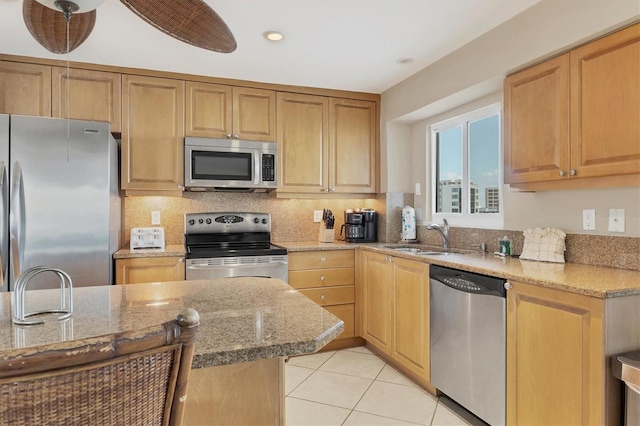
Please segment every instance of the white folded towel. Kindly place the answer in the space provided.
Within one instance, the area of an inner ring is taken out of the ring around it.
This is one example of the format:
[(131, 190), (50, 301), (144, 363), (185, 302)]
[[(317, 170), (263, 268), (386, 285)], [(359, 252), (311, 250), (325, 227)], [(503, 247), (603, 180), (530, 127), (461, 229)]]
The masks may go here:
[(565, 263), (564, 254), (566, 249), (565, 242), (566, 234), (561, 230), (557, 228), (536, 228), (534, 229), (528, 229), (523, 232), (524, 236), (524, 247), (519, 259), (524, 259), (560, 263)]

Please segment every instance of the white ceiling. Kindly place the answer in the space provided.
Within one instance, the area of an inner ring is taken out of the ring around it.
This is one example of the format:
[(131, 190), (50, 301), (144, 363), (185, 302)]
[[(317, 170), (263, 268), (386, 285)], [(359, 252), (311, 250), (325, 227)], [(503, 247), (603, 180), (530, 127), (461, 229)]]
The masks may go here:
[[(264, 82), (380, 93), (538, 2), (540, 0), (207, 0), (208, 4), (224, 19), (237, 40), (238, 49), (229, 55), (203, 50), (175, 40), (142, 21), (117, 0), (107, 0), (98, 8), (95, 28), (85, 43), (69, 54), (69, 60)], [(55, 55), (47, 51), (32, 38), (22, 20), (22, 0), (0, 0), (0, 53), (48, 58), (65, 59), (67, 55)], [(261, 34), (269, 29), (284, 32), (286, 39), (276, 44), (265, 40)], [(414, 63), (399, 65), (396, 60), (406, 57), (415, 58)]]

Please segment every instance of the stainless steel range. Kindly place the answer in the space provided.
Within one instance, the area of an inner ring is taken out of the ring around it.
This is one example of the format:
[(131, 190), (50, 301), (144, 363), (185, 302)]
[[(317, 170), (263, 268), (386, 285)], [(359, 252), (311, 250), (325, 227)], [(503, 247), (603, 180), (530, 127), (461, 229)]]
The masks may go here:
[(271, 220), (269, 213), (248, 213), (213, 212), (205, 213), (185, 214), (186, 279), (189, 280), (255, 276), (260, 277), (277, 278), (287, 282), (288, 272), (288, 262), (287, 249), (273, 244), (270, 240)]

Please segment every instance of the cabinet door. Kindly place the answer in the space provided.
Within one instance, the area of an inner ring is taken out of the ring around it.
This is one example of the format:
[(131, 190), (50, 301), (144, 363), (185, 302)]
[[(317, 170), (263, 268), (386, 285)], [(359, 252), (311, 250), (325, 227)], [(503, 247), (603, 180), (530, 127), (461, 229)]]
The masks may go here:
[(391, 353), (391, 337), (392, 329), (391, 318), (393, 299), (393, 286), (390, 281), (392, 278), (390, 272), (391, 268), (390, 257), (380, 254), (363, 252), (362, 278), (363, 308), (363, 337), (379, 349), (387, 353)]
[(137, 190), (178, 190), (183, 188), (184, 175), (183, 177), (184, 100), (184, 82), (178, 80), (128, 75), (123, 75), (122, 80), (123, 87), (122, 166), (122, 188)]
[(566, 54), (507, 77), (504, 82), (504, 163), (505, 182), (510, 184), (556, 180), (564, 176), (569, 179), (569, 58)]
[(156, 257), (152, 258), (140, 258), (116, 259), (116, 284), (135, 284), (155, 282), (176, 281), (181, 281), (185, 279), (185, 271), (184, 258), (180, 257)]
[(328, 191), (328, 101), (326, 97), (285, 93), (277, 93), (277, 100), (278, 181), (278, 192), (297, 192), (321, 194)]
[(392, 356), (399, 362), (425, 379), (429, 380), (430, 365), (429, 350), (429, 277), (427, 264), (393, 257), (392, 261), (393, 267), (393, 298), (394, 302), (393, 317), (393, 335)]
[(604, 424), (604, 405), (598, 402), (604, 399), (603, 300), (525, 284), (514, 283), (507, 295), (507, 422), (511, 425), (537, 424), (541, 425)]
[(236, 139), (262, 141), (276, 141), (276, 91), (249, 88), (235, 87), (233, 90), (233, 137)]
[(576, 178), (586, 177), (634, 174), (640, 173), (640, 23), (573, 50), (571, 56), (571, 162)]
[(355, 329), (354, 325), (355, 319), (355, 315), (354, 304), (346, 304), (340, 305), (327, 306), (324, 308), (337, 317), (344, 321), (344, 331), (335, 338), (338, 339), (355, 337)]
[(329, 191), (347, 193), (376, 193), (376, 188), (377, 153), (376, 148), (376, 110), (374, 102), (343, 99), (330, 99), (329, 127), (330, 131), (329, 160)]
[(52, 117), (108, 122), (111, 123), (111, 132), (121, 132), (121, 74), (79, 69), (70, 69), (68, 75), (66, 67), (52, 67)]
[(51, 113), (51, 67), (42, 65), (20, 63), (0, 61), (0, 113), (50, 117)]
[(186, 82), (186, 127), (185, 134), (188, 136), (222, 138), (230, 138), (232, 131), (232, 88), (228, 86), (196, 82)]

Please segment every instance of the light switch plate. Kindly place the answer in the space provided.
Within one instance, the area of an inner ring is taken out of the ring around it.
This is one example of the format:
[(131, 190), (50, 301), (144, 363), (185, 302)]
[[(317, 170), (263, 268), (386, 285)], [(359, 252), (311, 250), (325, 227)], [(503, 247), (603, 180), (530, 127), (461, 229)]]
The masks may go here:
[(318, 223), (322, 221), (322, 218), (323, 210), (314, 210), (314, 222)]
[(421, 195), (421, 186), (420, 182), (416, 182), (418, 183), (415, 183), (415, 195)]
[(152, 211), (151, 214), (151, 224), (154, 225), (160, 225), (161, 223), (161, 218), (160, 211)]
[(595, 209), (587, 209), (583, 210), (583, 230), (596, 230), (595, 217), (595, 213), (596, 215)]
[(625, 232), (625, 209), (609, 209), (609, 219), (608, 232)]

